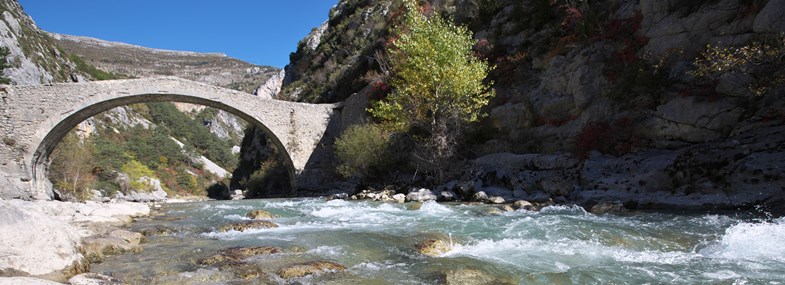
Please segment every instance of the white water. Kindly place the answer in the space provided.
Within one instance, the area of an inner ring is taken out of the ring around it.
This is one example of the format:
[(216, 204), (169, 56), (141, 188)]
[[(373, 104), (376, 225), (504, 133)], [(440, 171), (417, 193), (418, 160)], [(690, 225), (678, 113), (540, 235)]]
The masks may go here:
[[(269, 272), (264, 282), (286, 282), (275, 276), (275, 271), (285, 264), (313, 260), (331, 260), (346, 266), (349, 273), (299, 280), (305, 283), (356, 284), (433, 284), (447, 271), (459, 269), (476, 269), (500, 282), (531, 284), (782, 284), (785, 274), (785, 219), (762, 221), (738, 214), (680, 215), (656, 213), (639, 213), (623, 216), (589, 214), (580, 207), (554, 206), (538, 212), (520, 211), (489, 215), (490, 205), (447, 205), (428, 202), (415, 211), (407, 210), (406, 205), (343, 201), (337, 200), (326, 202), (316, 199), (295, 200), (259, 200), (198, 203), (172, 206), (168, 213), (187, 218), (175, 222), (152, 221), (147, 223), (177, 227), (180, 233), (175, 237), (153, 237), (142, 254), (117, 257), (93, 268), (95, 272), (114, 273), (132, 283), (155, 283), (171, 272), (184, 272), (174, 284), (204, 284), (202, 274), (211, 274), (222, 283), (228, 283), (237, 277), (222, 270), (194, 265), (192, 260), (214, 254), (217, 249), (233, 246), (260, 245), (304, 249), (298, 252), (256, 258), (252, 261)], [(214, 230), (224, 223), (245, 220), (245, 213), (254, 209), (263, 209), (275, 213), (279, 228), (220, 233)], [(414, 251), (418, 242), (439, 236), (454, 241), (453, 249), (440, 257), (426, 257)], [(140, 259), (161, 268), (160, 272), (134, 266)], [(137, 222), (139, 228), (151, 225)]]

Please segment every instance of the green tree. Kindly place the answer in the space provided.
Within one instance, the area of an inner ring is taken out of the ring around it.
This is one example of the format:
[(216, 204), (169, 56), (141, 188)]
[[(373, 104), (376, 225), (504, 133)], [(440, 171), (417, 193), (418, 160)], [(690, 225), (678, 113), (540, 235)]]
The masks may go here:
[(492, 82), (486, 83), (485, 78), (493, 68), (486, 62), (474, 56), (472, 48), (476, 42), (466, 27), (458, 26), (438, 15), (427, 16), (422, 13), (414, 0), (405, 0), (406, 13), (404, 24), (396, 28), (398, 32), (392, 46), (388, 51), (390, 56), (391, 72), (390, 84), (394, 91), (386, 99), (375, 102), (370, 110), (371, 114), (380, 119), (391, 129), (401, 131), (416, 129), (428, 132), (423, 141), (426, 151), (426, 158), (432, 168), (438, 171), (437, 179), (441, 181), (444, 177), (445, 166), (448, 160), (454, 157), (457, 146), (457, 138), (461, 133), (465, 123), (477, 121), (482, 115), (482, 109), (495, 94), (491, 88)]
[(49, 177), (57, 189), (66, 193), (72, 194), (76, 199), (81, 200), (88, 198), (89, 190), (92, 186), (95, 179), (93, 172), (94, 168), (94, 163), (92, 159), (94, 151), (93, 145), (89, 138), (83, 140), (73, 131), (68, 133), (56, 147), (50, 156)]

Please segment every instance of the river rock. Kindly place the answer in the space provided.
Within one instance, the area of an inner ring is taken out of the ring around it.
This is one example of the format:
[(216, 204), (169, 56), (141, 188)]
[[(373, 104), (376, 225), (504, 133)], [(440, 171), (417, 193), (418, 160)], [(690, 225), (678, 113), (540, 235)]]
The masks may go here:
[(494, 277), (485, 272), (475, 269), (455, 269), (445, 272), (440, 278), (443, 284), (450, 285), (471, 285), (490, 284), (494, 281)]
[(169, 235), (173, 234), (176, 230), (172, 227), (161, 225), (157, 225), (141, 230), (141, 232), (144, 236), (148, 237), (153, 236), (158, 236)]
[(93, 263), (99, 263), (107, 256), (120, 254), (141, 252), (143, 248), (139, 245), (144, 239), (143, 234), (122, 230), (115, 230), (104, 236), (96, 236), (85, 238), (83, 241), (83, 248), (84, 254), (89, 261)]
[(253, 256), (260, 255), (266, 255), (282, 253), (285, 252), (281, 249), (276, 247), (258, 246), (253, 247), (235, 247), (227, 248), (217, 251), (219, 253), (210, 257), (198, 260), (197, 263), (203, 265), (213, 265), (217, 264), (238, 262)]
[(504, 198), (499, 196), (492, 196), (487, 198), (487, 203), (494, 204), (503, 204), (506, 202)]
[(476, 202), (481, 202), (483, 203), (487, 201), (489, 197), (488, 196), (484, 191), (479, 191), (472, 195), (471, 201)]
[(423, 188), (419, 188), (421, 189), (414, 189), (410, 190), (409, 194), (406, 195), (406, 201), (409, 202), (423, 202), (435, 200), (438, 198), (431, 190)]
[(458, 198), (457, 194), (455, 192), (447, 190), (439, 192), (439, 193), (437, 201), (444, 202), (449, 202), (457, 200)]
[(350, 198), (348, 194), (346, 193), (336, 193), (338, 194), (333, 194), (329, 196), (328, 196), (326, 200), (330, 201), (331, 200), (347, 200)]
[(83, 273), (72, 277), (67, 282), (71, 285), (116, 285), (125, 284), (109, 276), (91, 272), (87, 273)]
[(485, 210), (485, 214), (491, 216), (498, 216), (503, 214), (503, 210), (499, 208), (495, 207), (491, 207), (493, 208), (488, 208)]
[(248, 212), (246, 215), (247, 218), (254, 220), (260, 220), (271, 219), (275, 218), (275, 216), (269, 212), (264, 210), (255, 210)]
[(523, 200), (518, 200), (513, 203), (512, 207), (517, 210), (523, 209), (524, 210), (531, 211), (535, 211), (536, 209), (536, 207), (531, 203), (527, 201)]
[(417, 245), (417, 251), (421, 254), (432, 257), (437, 257), (442, 255), (448, 252), (452, 249), (452, 245), (447, 241), (439, 239), (429, 239)]
[(406, 199), (406, 195), (402, 194), (403, 193), (399, 193), (392, 196), (392, 199), (394, 199), (396, 203), (404, 203)]
[(221, 232), (225, 232), (234, 230), (235, 231), (244, 231), (250, 229), (259, 229), (276, 228), (279, 226), (271, 221), (261, 220), (255, 220), (253, 221), (248, 221), (232, 223), (226, 224), (221, 226), (218, 230)]
[(298, 278), (310, 275), (318, 275), (326, 273), (334, 273), (346, 271), (346, 267), (337, 263), (328, 261), (313, 261), (311, 262), (307, 262), (286, 266), (278, 271), (279, 276), (284, 279), (291, 279)]
[(243, 191), (238, 189), (233, 191), (233, 194), (230, 195), (230, 199), (233, 200), (240, 200), (245, 199), (245, 195)]
[(501, 210), (505, 212), (509, 212), (514, 211), (516, 210), (512, 207), (514, 206), (508, 205), (503, 205), (500, 207), (500, 211)]

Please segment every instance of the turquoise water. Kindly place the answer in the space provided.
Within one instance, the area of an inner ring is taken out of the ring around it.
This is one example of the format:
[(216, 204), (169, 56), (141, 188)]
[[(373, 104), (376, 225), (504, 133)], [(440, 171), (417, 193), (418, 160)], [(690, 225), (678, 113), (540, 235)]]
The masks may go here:
[[(593, 215), (579, 207), (553, 206), (539, 212), (519, 211), (493, 215), (488, 205), (471, 205), (426, 203), (418, 210), (407, 210), (407, 204), (390, 204), (334, 200), (328, 202), (318, 199), (275, 199), (271, 200), (218, 201), (165, 205), (161, 212), (166, 216), (140, 220), (131, 227), (137, 230), (158, 226), (170, 227), (174, 233), (150, 237), (142, 253), (113, 257), (92, 267), (92, 271), (110, 275), (132, 284), (437, 284), (457, 270), (471, 270), (483, 276), (469, 278), (481, 284), (491, 282), (499, 284), (782, 284), (785, 279), (785, 218), (761, 220), (752, 216), (737, 214), (691, 214), (635, 213), (620, 215)], [(234, 246), (271, 246), (283, 248), (286, 253), (252, 257), (245, 262), (263, 273), (247, 278), (228, 268), (197, 265), (196, 259), (212, 256), (219, 249)], [(347, 266), (346, 272), (284, 280), (278, 277), (276, 272), (287, 264), (324, 259)], [(224, 223), (246, 220), (245, 213), (255, 209), (264, 209), (278, 216), (274, 221), (281, 227), (238, 232), (219, 233), (214, 230)], [(418, 243), (434, 237), (452, 241), (452, 250), (440, 256), (430, 257), (419, 254), (416, 249)]]

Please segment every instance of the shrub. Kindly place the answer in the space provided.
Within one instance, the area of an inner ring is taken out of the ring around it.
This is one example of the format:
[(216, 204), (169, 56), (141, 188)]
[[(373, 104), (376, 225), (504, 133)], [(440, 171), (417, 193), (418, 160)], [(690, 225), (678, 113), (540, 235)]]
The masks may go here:
[[(10, 54), (10, 50), (6, 47), (0, 47), (0, 75), (2, 75), (5, 68), (10, 67), (7, 60), (7, 56)], [(0, 76), (0, 84), (10, 84), (11, 80), (8, 78)]]
[(136, 160), (131, 160), (125, 164), (121, 167), (121, 171), (125, 173), (129, 176), (130, 185), (134, 190), (145, 191), (152, 191), (152, 186), (144, 180), (140, 181), (140, 178), (145, 177), (152, 178), (156, 177), (155, 173), (143, 164)]
[(762, 95), (785, 82), (785, 73), (781, 67), (785, 62), (785, 36), (781, 36), (754, 41), (746, 45), (731, 47), (708, 46), (694, 62), (695, 69), (691, 72), (696, 77), (710, 82), (719, 80), (723, 75), (734, 72), (752, 75), (755, 79), (748, 88), (756, 95)]
[(358, 176), (364, 177), (376, 175), (383, 170), (392, 162), (389, 158), (388, 151), (390, 144), (389, 135), (378, 126), (374, 124), (369, 124), (365, 125), (355, 125), (346, 130), (335, 142), (336, 154), (341, 161), (337, 170), (339, 174), (345, 177)]

